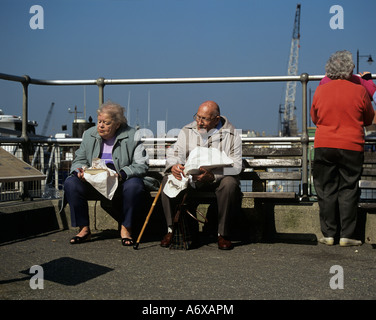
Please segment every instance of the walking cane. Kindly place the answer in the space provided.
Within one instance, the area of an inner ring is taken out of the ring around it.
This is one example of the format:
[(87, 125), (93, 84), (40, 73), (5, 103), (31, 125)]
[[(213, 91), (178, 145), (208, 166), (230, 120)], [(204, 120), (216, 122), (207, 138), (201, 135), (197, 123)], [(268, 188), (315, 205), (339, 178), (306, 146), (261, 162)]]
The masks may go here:
[(143, 226), (141, 231), (139, 235), (136, 243), (135, 243), (133, 247), (136, 251), (138, 248), (140, 240), (148, 222), (151, 215), (153, 211), (160, 194), (162, 189), (162, 183), (155, 198), (150, 209)]

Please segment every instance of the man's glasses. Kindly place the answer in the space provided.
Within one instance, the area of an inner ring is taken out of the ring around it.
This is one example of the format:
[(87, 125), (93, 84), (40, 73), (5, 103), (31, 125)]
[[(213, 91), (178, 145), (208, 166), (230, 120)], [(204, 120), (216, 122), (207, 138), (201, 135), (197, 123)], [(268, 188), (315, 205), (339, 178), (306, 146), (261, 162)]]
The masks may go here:
[(215, 119), (216, 119), (217, 116), (216, 116), (213, 118), (209, 118), (198, 116), (197, 113), (193, 116), (193, 119), (199, 122), (202, 121), (206, 123), (207, 123)]

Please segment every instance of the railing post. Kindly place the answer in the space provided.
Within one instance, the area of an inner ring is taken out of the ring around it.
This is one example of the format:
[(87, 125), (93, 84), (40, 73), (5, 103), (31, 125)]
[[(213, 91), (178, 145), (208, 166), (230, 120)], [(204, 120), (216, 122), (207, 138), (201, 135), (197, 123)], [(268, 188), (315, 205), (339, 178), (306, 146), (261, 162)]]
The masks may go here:
[(30, 83), (30, 77), (26, 75), (24, 76), (25, 80), (23, 81), (22, 82), (23, 90), (22, 123), (22, 131), (21, 138), (23, 139), (22, 144), (22, 153), (23, 159), (26, 163), (30, 163), (30, 159), (29, 158), (32, 148), (32, 144), (29, 138), (27, 130), (28, 122), (28, 87)]
[(99, 88), (99, 106), (103, 104), (104, 102), (104, 86), (105, 86), (104, 82), (104, 78), (102, 77), (101, 77), (97, 79), (97, 85)]
[(24, 76), (25, 80), (23, 82), (22, 80), (23, 92), (23, 100), (22, 119), (22, 133), (21, 137), (23, 138), (25, 142), (28, 142), (29, 138), (28, 137), (27, 131), (28, 117), (28, 87), (30, 83), (30, 77), (26, 75)]
[(308, 195), (308, 146), (309, 142), (307, 122), (307, 84), (309, 80), (309, 77), (307, 73), (301, 73), (300, 80), (302, 84), (302, 135), (301, 139), (303, 156), (302, 154), (302, 166), (303, 170), (302, 175), (302, 189), (301, 200), (308, 200), (309, 196)]
[[(23, 91), (23, 95), (22, 118), (22, 132), (21, 137), (23, 140), (21, 144), (22, 146), (22, 155), (23, 159), (26, 163), (30, 163), (30, 155), (32, 148), (32, 144), (30, 140), (27, 132), (28, 118), (28, 87), (30, 83), (30, 77), (26, 75), (24, 77), (25, 80), (22, 81)], [(23, 182), (23, 190), (21, 193), (22, 200), (23, 199), (28, 196), (29, 196), (29, 192), (30, 182)]]
[(55, 157), (55, 166), (54, 170), (55, 176), (55, 189), (58, 190), (59, 190), (59, 171), (61, 162), (60, 151), (60, 145), (58, 144), (56, 144), (54, 159)]

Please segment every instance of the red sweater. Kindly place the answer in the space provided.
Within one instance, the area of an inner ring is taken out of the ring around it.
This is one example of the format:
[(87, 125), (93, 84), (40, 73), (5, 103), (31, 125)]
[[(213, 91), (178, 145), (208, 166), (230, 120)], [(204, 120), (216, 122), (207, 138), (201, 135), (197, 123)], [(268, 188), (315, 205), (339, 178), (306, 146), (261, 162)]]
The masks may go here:
[(375, 114), (368, 94), (364, 87), (346, 80), (334, 80), (323, 85), (318, 86), (314, 95), (310, 114), (313, 122), (317, 127), (315, 135), (314, 147), (318, 148), (322, 147), (343, 149), (357, 151), (364, 151), (364, 126), (371, 125)]

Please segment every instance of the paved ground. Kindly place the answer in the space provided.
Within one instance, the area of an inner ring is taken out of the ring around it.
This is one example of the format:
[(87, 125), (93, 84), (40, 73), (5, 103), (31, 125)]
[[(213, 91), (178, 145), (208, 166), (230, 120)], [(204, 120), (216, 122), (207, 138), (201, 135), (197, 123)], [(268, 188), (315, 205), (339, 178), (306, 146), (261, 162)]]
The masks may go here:
[[(143, 239), (138, 250), (128, 247), (122, 247), (116, 231), (108, 231), (96, 233), (92, 242), (79, 245), (70, 245), (69, 240), (75, 233), (72, 229), (46, 234), (28, 239), (0, 244), (0, 300), (140, 300), (149, 307), (149, 301), (178, 300), (285, 300), (372, 300), (376, 298), (376, 251), (373, 245), (365, 244), (359, 247), (341, 247), (337, 245), (330, 247), (312, 242), (290, 241), (280, 241), (272, 243), (247, 243), (235, 242), (235, 248), (230, 251), (219, 251), (215, 242), (208, 238), (202, 237), (202, 246), (197, 249), (189, 251), (171, 250), (160, 247), (157, 239)], [(43, 266), (44, 276), (43, 289), (32, 289), (31, 285), (42, 284), (33, 279), (29, 269), (34, 265)], [(343, 282), (343, 289), (332, 289), (330, 285), (339, 287)], [(341, 266), (330, 273), (331, 266)]]

